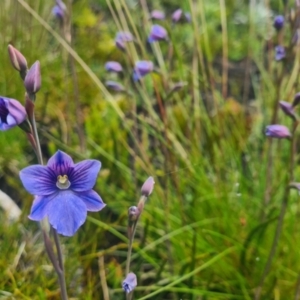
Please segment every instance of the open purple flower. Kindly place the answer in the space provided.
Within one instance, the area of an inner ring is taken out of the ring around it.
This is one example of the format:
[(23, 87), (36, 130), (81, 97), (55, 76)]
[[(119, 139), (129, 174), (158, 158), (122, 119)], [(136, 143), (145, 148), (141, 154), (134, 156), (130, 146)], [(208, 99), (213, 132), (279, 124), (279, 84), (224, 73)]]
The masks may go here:
[(150, 61), (137, 61), (135, 64), (133, 76), (134, 81), (137, 81), (151, 72), (152, 72), (154, 67), (152, 62)]
[(182, 9), (178, 9), (174, 11), (172, 15), (172, 21), (175, 23), (179, 22), (182, 17), (183, 13)]
[(31, 220), (40, 221), (47, 216), (52, 227), (56, 229), (58, 233), (67, 236), (72, 236), (85, 221), (87, 215), (87, 211), (100, 211), (105, 205), (99, 195), (92, 189), (95, 184), (101, 165), (100, 161), (92, 160), (85, 160), (79, 163), (75, 164), (70, 156), (61, 151), (57, 151), (48, 161), (47, 166), (35, 165), (27, 167), (20, 171), (20, 178), (26, 190), (35, 196), (29, 217)]
[(105, 69), (109, 72), (115, 72), (117, 73), (122, 72), (123, 69), (120, 63), (115, 61), (110, 61), (105, 64)]
[(275, 60), (278, 61), (279, 61), (285, 58), (286, 54), (285, 49), (283, 46), (279, 45), (275, 47)]
[(270, 125), (266, 127), (266, 131), (265, 132), (266, 136), (274, 138), (278, 138), (281, 139), (286, 138), (290, 138), (291, 136), (291, 134), (289, 130), (286, 126), (275, 124), (274, 125)]
[(127, 293), (129, 293), (134, 290), (137, 285), (137, 279), (136, 275), (132, 272), (131, 272), (129, 273), (128, 273), (125, 279), (122, 284), (122, 286), (123, 290)]
[(168, 35), (166, 29), (163, 27), (159, 25), (156, 24), (152, 26), (151, 29), (148, 39), (148, 42), (151, 43), (153, 42), (166, 40), (168, 39)]
[(57, 18), (63, 20), (64, 17), (67, 10), (65, 3), (61, 0), (56, 0), (56, 5), (54, 6), (52, 10), (52, 14)]
[(25, 108), (16, 100), (0, 96), (0, 130), (3, 131), (7, 130), (20, 124), (24, 121), (25, 121), (27, 115), (26, 112)]

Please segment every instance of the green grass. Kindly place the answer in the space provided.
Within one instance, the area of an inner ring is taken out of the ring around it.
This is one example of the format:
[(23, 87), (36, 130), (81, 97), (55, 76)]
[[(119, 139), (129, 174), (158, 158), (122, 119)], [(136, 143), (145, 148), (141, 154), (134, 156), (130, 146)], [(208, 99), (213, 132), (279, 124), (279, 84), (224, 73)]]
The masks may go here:
[[(42, 74), (42, 87), (37, 96), (36, 113), (45, 160), (58, 149), (66, 151), (77, 161), (84, 158), (93, 158), (102, 161), (102, 168), (95, 188), (107, 205), (102, 212), (89, 214), (88, 220), (73, 238), (61, 238), (65, 260), (68, 291), (71, 299), (104, 299), (100, 272), (105, 272), (110, 299), (124, 299), (121, 283), (124, 277), (127, 248), (127, 209), (138, 202), (141, 185), (148, 176), (154, 176), (156, 184), (140, 220), (134, 245), (131, 270), (137, 274), (138, 284), (133, 299), (252, 299), (269, 254), (280, 208), (289, 157), (289, 140), (273, 141), (272, 147), (263, 134), (264, 129), (271, 121), (277, 101), (283, 99), (291, 102), (295, 93), (299, 91), (299, 61), (294, 53), (290, 53), (290, 61), (281, 64), (274, 61), (273, 46), (277, 44), (276, 35), (272, 27), (272, 10), (283, 14), (284, 8), (281, 1), (271, 1), (270, 6), (244, 1), (195, 1), (141, 1), (135, 5), (135, 1), (113, 0), (76, 1), (72, 7), (72, 47), (65, 41), (58, 24), (51, 14), (52, 2), (43, 0), (33, 1), (16, 0), (12, 2), (8, 1), (0, 8), (1, 31), (0, 64), (0, 94), (23, 101), (24, 87), (16, 71), (11, 68), (6, 46), (11, 43), (25, 55), (30, 65), (40, 59)], [(23, 189), (18, 174), (20, 169), (37, 161), (22, 131), (16, 128), (0, 134), (0, 189), (8, 193), (22, 209), (22, 217), (17, 223), (9, 224), (3, 211), (0, 211), (0, 299), (59, 299), (59, 291), (55, 273), (45, 253), (37, 224), (27, 219), (33, 198)], [(298, 238), (300, 233), (298, 192), (292, 191), (282, 233), (271, 270), (264, 284), (262, 299), (293, 299), (300, 266)], [(152, 22), (147, 16), (153, 7), (167, 11), (168, 19), (157, 23), (168, 28), (170, 43), (158, 43), (146, 47), (145, 42)], [(104, 63), (109, 60), (118, 60), (126, 70), (118, 80), (131, 92), (127, 94), (109, 93), (103, 82), (117, 77), (104, 71)], [(141, 84), (131, 83), (132, 67), (137, 59), (152, 60), (160, 71), (144, 78)], [(118, 30), (129, 30), (136, 38), (136, 42), (129, 45), (126, 54), (115, 48), (114, 37)], [(170, 14), (180, 6), (191, 13), (193, 22), (171, 25)], [(173, 84), (180, 81), (187, 82), (186, 86), (178, 92), (170, 93)], [(280, 110), (276, 122), (290, 126), (290, 120)], [(271, 178), (267, 180), (270, 152), (273, 158)], [(288, 46), (291, 34), (287, 25), (283, 43)], [(263, 203), (266, 189), (270, 190), (270, 202), (266, 207)], [(300, 168), (295, 166), (295, 181), (299, 178)], [(71, 67), (71, 55), (74, 59), (75, 73)], [(293, 6), (293, 1), (289, 1), (286, 11)], [(263, 210), (266, 217), (262, 222), (261, 215)], [(100, 258), (104, 257), (104, 268)], [(220, 9), (226, 4), (226, 11)]]

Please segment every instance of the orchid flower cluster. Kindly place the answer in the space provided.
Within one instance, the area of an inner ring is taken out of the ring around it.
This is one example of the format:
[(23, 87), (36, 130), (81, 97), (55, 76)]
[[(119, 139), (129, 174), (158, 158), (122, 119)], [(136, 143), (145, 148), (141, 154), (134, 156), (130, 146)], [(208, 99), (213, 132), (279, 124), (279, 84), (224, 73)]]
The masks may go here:
[[(19, 73), (26, 89), (24, 107), (18, 100), (0, 96), (0, 130), (4, 131), (19, 126), (25, 133), (37, 157), (38, 164), (27, 167), (20, 171), (20, 179), (25, 189), (34, 196), (29, 219), (40, 222), (47, 254), (57, 273), (61, 290), (61, 296), (63, 300), (68, 300), (62, 254), (58, 234), (69, 237), (73, 236), (86, 220), (88, 211), (95, 212), (102, 210), (106, 205), (94, 188), (101, 166), (101, 161), (89, 159), (77, 163), (65, 152), (58, 150), (48, 161), (46, 165), (43, 164), (43, 156), (41, 150), (35, 118), (35, 104), (37, 93), (41, 87), (41, 74), (39, 61), (36, 61), (28, 70), (26, 58), (14, 46), (8, 45), (8, 52), (12, 65)], [(127, 276), (122, 285), (128, 296), (132, 297), (132, 292), (137, 284), (136, 275), (130, 271), (131, 250), (137, 222), (143, 210), (145, 202), (153, 190), (154, 181), (151, 176), (142, 187), (142, 196), (133, 217), (131, 208), (128, 216), (130, 221), (128, 226), (129, 242), (126, 272)], [(55, 244), (57, 256), (53, 249)], [(54, 242), (52, 241), (51, 236), (53, 236)]]

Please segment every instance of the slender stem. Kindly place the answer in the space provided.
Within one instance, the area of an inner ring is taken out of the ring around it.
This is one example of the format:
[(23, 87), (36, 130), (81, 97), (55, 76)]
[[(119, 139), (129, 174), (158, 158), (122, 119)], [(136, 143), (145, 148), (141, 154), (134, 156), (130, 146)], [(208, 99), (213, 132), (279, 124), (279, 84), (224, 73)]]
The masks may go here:
[(33, 114), (31, 122), (32, 122), (33, 134), (36, 144), (36, 151), (37, 157), (39, 164), (43, 165), (43, 161), (41, 149), (38, 133), (35, 119), (35, 115)]
[(288, 203), (289, 197), (289, 184), (293, 179), (294, 174), (295, 148), (296, 144), (295, 133), (298, 125), (298, 121), (295, 121), (293, 125), (292, 136), (290, 151), (290, 158), (289, 171), (286, 178), (286, 185), (282, 201), (282, 203), (277, 225), (273, 241), (268, 258), (268, 259), (256, 290), (254, 299), (259, 300), (261, 296), (261, 293), (264, 282), (270, 270), (277, 248), (278, 244), (281, 234), (285, 215)]
[(63, 256), (62, 253), (60, 244), (59, 239), (59, 237), (57, 231), (53, 228), (52, 227), (52, 231), (55, 243), (57, 249), (57, 253), (58, 257), (59, 266), (62, 272), (64, 272)]

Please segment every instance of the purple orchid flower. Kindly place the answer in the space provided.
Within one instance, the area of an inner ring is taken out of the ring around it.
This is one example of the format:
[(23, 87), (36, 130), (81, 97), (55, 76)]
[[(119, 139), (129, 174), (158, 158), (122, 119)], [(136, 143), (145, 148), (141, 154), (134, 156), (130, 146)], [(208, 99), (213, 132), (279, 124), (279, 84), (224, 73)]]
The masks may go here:
[(16, 100), (0, 96), (0, 129), (1, 131), (5, 131), (20, 124), (24, 121), (25, 121), (27, 115), (26, 112), (25, 108)]
[(291, 134), (289, 130), (286, 126), (275, 124), (274, 125), (270, 125), (266, 127), (266, 131), (265, 132), (266, 136), (273, 138), (277, 138), (281, 139), (286, 138), (290, 138), (291, 136)]
[(135, 64), (133, 76), (134, 81), (137, 81), (151, 72), (152, 72), (154, 67), (152, 62), (150, 61), (137, 61)]
[(128, 273), (125, 279), (122, 284), (122, 286), (123, 290), (127, 293), (129, 293), (134, 290), (134, 289), (137, 285), (137, 280), (136, 276), (133, 272), (129, 272), (131, 273)]
[(152, 26), (151, 29), (148, 39), (148, 42), (151, 43), (153, 42), (166, 40), (168, 39), (168, 35), (166, 29), (163, 27), (159, 25), (156, 24)]
[(105, 69), (109, 72), (115, 72), (117, 73), (122, 72), (123, 69), (120, 63), (118, 63), (120, 62), (110, 61), (105, 64)]
[(278, 61), (283, 60), (285, 58), (286, 54), (285, 48), (283, 46), (279, 45), (275, 47), (275, 60)]
[(101, 162), (94, 160), (85, 160), (79, 163), (75, 164), (70, 156), (61, 151), (57, 151), (48, 161), (47, 166), (35, 165), (27, 167), (20, 171), (20, 177), (25, 189), (35, 197), (29, 217), (31, 220), (40, 221), (47, 216), (52, 227), (56, 229), (58, 233), (67, 236), (72, 236), (85, 221), (87, 215), (87, 211), (100, 211), (105, 205), (99, 195), (92, 189), (96, 182), (97, 176), (101, 166)]
[(157, 10), (153, 10), (151, 13), (151, 18), (157, 20), (161, 20), (165, 19), (165, 13), (163, 11)]

